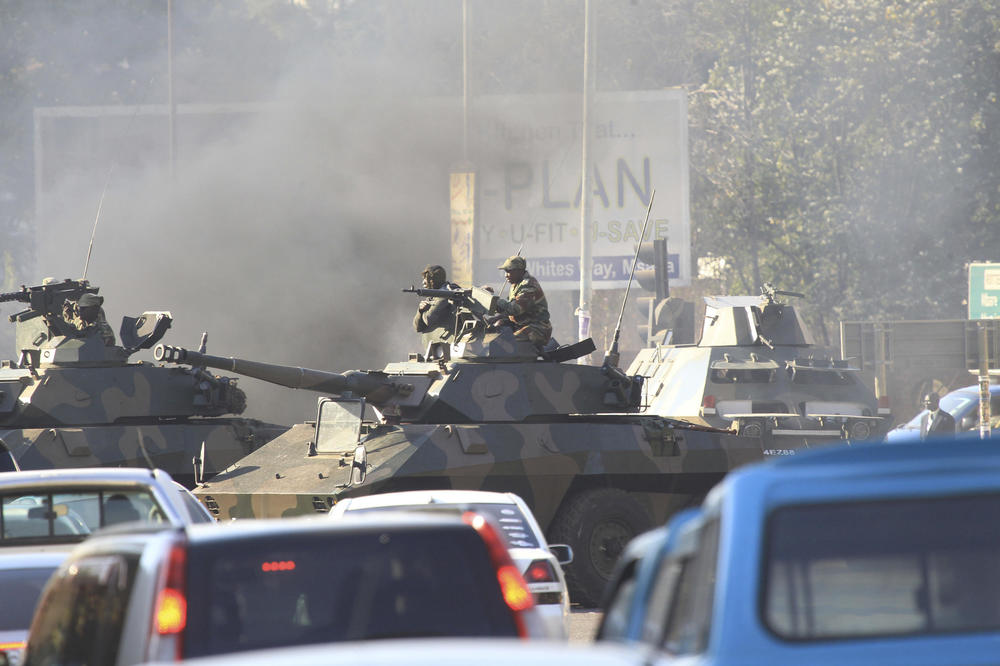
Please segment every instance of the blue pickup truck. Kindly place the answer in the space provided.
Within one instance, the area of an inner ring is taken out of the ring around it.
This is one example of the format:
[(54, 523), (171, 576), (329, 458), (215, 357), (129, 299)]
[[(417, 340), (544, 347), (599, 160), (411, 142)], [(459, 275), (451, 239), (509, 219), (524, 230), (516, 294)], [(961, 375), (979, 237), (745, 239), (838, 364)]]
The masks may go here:
[(683, 513), (631, 549), (633, 563), (623, 559), (606, 600), (606, 618), (598, 638), (631, 643), (643, 654), (643, 663), (724, 664), (1000, 664), (1000, 441), (960, 437), (921, 443), (841, 445), (824, 447), (736, 470), (710, 492), (700, 509)]

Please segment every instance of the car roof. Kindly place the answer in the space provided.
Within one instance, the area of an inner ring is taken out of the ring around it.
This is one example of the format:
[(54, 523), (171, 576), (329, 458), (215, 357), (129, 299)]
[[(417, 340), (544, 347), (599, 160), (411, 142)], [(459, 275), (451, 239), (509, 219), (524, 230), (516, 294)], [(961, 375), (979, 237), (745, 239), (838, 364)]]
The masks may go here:
[(0, 489), (27, 487), (38, 487), (44, 484), (66, 486), (77, 485), (81, 486), (107, 484), (143, 484), (173, 482), (172, 478), (164, 470), (143, 468), (112, 468), (94, 467), (92, 468), (79, 468), (13, 471), (9, 472), (0, 472)]
[(920, 441), (843, 443), (827, 445), (799, 451), (795, 455), (748, 465), (733, 471), (709, 493), (704, 506), (714, 506), (717, 499), (727, 494), (734, 487), (765, 489), (769, 487), (800, 488), (800, 494), (836, 492), (846, 497), (851, 493), (847, 488), (866, 484), (870, 488), (883, 488), (885, 493), (900, 496), (961, 492), (968, 484), (968, 492), (973, 492), (972, 487), (1000, 489), (1000, 435), (996, 441), (979, 439), (977, 432)]
[(362, 641), (341, 643), (306, 645), (235, 653), (186, 661), (194, 666), (254, 666), (258, 664), (294, 663), (298, 666), (360, 666), (394, 666), (401, 663), (425, 666), (462, 666), (474, 662), (480, 666), (504, 666), (515, 663), (525, 666), (547, 666), (569, 660), (576, 666), (633, 666), (638, 662), (635, 653), (622, 646), (606, 644), (571, 645), (563, 641), (499, 639), (424, 638)]
[(375, 494), (351, 498), (347, 510), (363, 509), (383, 507), (428, 504), (518, 504), (513, 493), (506, 493), (486, 491), (460, 490), (415, 490)]
[(64, 561), (75, 544), (66, 545), (20, 546), (0, 547), (0, 570), (31, 568), (55, 568)]
[(412, 513), (388, 512), (337, 521), (328, 520), (322, 517), (299, 517), (229, 521), (215, 524), (199, 524), (187, 526), (185, 530), (192, 541), (224, 540), (265, 536), (292, 536), (299, 534), (344, 532), (352, 533), (391, 529), (402, 530), (472, 528), (465, 523), (460, 515), (448, 513)]

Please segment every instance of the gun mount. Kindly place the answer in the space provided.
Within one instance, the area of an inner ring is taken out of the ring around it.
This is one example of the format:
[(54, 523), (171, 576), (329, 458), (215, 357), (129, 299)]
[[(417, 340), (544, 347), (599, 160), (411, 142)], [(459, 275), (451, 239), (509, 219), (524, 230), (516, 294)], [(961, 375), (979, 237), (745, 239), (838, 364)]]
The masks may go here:
[[(189, 486), (195, 485), (194, 457), (206, 473), (215, 473), (288, 428), (245, 418), (219, 418), (244, 412), (247, 398), (234, 378), (215, 376), (200, 368), (170, 369), (143, 362), (129, 362), (129, 356), (158, 342), (172, 324), (170, 312), (152, 310), (136, 317), (124, 317), (119, 333), (122, 345), (113, 344), (95, 327), (79, 327), (68, 317), (85, 294), (97, 295), (100, 289), (83, 280), (45, 281), (40, 285), (0, 294), (0, 303), (15, 302), (26, 306), (8, 318), (15, 326), (16, 359), (0, 363), (0, 438), (22, 469), (94, 466), (159, 466)], [(200, 453), (205, 442), (204, 461)]]
[(880, 408), (873, 392), (848, 362), (834, 357), (834, 352), (817, 344), (793, 306), (781, 301), (779, 297), (803, 297), (799, 293), (779, 290), (765, 283), (760, 296), (706, 296), (704, 325), (700, 341), (696, 344), (662, 345), (641, 350), (629, 368), (629, 373), (647, 377), (648, 412), (721, 428), (734, 427), (744, 434), (760, 438), (765, 449), (784, 453), (812, 441), (836, 438), (866, 439), (884, 432), (889, 426), (888, 411)]

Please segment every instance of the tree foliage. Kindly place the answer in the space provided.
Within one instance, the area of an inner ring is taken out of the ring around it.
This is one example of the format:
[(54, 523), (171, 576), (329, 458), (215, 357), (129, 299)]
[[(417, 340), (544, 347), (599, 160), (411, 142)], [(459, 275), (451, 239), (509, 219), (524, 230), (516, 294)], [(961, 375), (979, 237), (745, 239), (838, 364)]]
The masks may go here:
[(997, 90), (1000, 86), (1000, 3), (993, 0), (887, 2), (868, 0), (783, 1), (755, 0), (751, 2), (701, 2), (695, 8), (693, 26), (703, 34), (698, 47), (713, 62), (704, 81), (692, 89), (693, 216), (696, 221), (697, 252), (726, 259), (726, 278), (734, 291), (747, 292), (766, 280), (807, 294), (810, 301), (836, 318), (898, 317), (911, 318), (961, 317), (966, 263), (972, 260), (993, 258), (1000, 245)]
[[(829, 336), (837, 318), (962, 316), (966, 261), (996, 259), (1000, 236), (1000, 0), (593, 0), (598, 89), (621, 90), (686, 85), (690, 92), (694, 256), (724, 260), (723, 278), (731, 293), (754, 293), (763, 281), (806, 293)], [(174, 0), (175, 96), (179, 102), (233, 102), (266, 100), (285, 73), (310, 61), (321, 73), (357, 69), (356, 80), (374, 88), (382, 85), (385, 71), (406, 72), (393, 78), (399, 94), (453, 95), (461, 93), (461, 0), (437, 0), (403, 3), (386, 0)], [(166, 0), (9, 0), (0, 10), (0, 135), (6, 160), (0, 166), (0, 218), (5, 246), (30, 254), (31, 114), (33, 106), (162, 103), (166, 93)], [(475, 95), (580, 90), (584, 0), (468, 0), (470, 92)]]

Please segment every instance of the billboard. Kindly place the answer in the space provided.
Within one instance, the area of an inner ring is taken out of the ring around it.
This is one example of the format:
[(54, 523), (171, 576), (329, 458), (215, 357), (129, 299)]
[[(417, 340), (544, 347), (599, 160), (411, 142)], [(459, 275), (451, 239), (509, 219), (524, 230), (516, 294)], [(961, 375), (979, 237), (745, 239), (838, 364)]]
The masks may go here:
[(969, 268), (969, 319), (993, 319), (1000, 318), (1000, 263), (970, 263)]
[[(470, 142), (477, 165), (477, 194), (475, 279), (480, 282), (492, 280), (501, 261), (521, 248), (530, 272), (542, 281), (547, 291), (580, 288), (582, 122), (579, 95), (551, 96), (487, 96), (475, 100), (470, 115)], [(657, 191), (644, 240), (667, 239), (671, 284), (682, 286), (691, 284), (686, 93), (680, 89), (595, 94), (592, 110), (592, 218), (585, 227), (592, 244), (593, 288), (622, 288), (626, 284), (652, 189)]]

